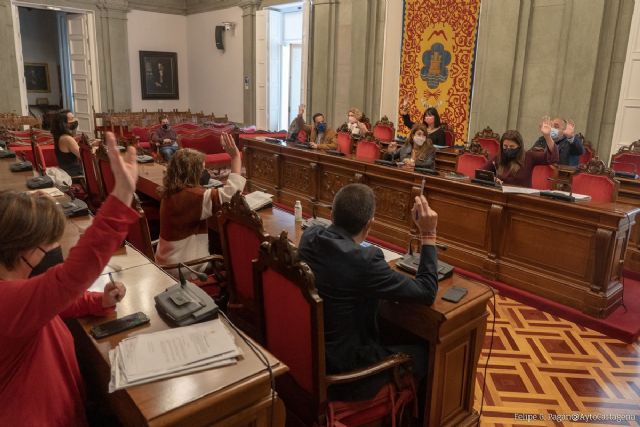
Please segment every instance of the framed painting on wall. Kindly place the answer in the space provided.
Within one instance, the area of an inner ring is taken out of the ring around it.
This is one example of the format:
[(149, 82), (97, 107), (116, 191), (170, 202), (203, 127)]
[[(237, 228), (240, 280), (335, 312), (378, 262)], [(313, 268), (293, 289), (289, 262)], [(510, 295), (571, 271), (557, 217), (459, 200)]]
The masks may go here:
[(24, 63), (24, 73), (27, 91), (32, 92), (37, 92), (46, 93), (50, 92), (50, 86), (48, 64), (46, 63)]
[(142, 99), (179, 99), (177, 52), (172, 52), (139, 51)]

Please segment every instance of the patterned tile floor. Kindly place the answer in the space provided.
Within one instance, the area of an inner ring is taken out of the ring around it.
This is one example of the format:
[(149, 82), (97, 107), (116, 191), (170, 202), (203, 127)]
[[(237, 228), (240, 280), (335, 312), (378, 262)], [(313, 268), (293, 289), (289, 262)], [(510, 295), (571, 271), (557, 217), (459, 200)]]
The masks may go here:
[(490, 301), (490, 314), (484, 347), (480, 358), (475, 391), (475, 407), (479, 412), (494, 315), (495, 317), (495, 332), (492, 352), (486, 372), (485, 400), (481, 426), (607, 426), (615, 425), (640, 426), (640, 341), (629, 345), (547, 313), (498, 295), (496, 299), (497, 310)]

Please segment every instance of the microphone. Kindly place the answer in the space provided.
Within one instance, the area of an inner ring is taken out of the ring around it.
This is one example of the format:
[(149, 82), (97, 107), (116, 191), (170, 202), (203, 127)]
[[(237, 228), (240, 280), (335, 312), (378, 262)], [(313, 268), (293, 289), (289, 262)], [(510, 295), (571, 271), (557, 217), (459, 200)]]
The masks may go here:
[(181, 268), (183, 267), (192, 273), (196, 275), (198, 279), (202, 281), (206, 281), (208, 278), (207, 274), (200, 272), (197, 271), (183, 263), (179, 263), (178, 266), (178, 272), (180, 284), (182, 288), (185, 288), (187, 283)]
[(539, 196), (548, 197), (557, 200), (561, 200), (569, 202), (575, 202), (575, 198), (572, 194), (572, 185), (561, 180), (547, 176), (547, 180), (552, 182), (561, 183), (565, 185), (569, 185), (570, 190), (568, 195), (561, 193), (557, 193), (553, 191), (541, 191)]

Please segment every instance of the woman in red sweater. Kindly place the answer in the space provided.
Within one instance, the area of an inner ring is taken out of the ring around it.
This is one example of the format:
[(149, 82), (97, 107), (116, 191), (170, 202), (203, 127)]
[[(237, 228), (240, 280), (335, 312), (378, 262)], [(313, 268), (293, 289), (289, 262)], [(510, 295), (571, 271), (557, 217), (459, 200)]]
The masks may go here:
[(120, 283), (107, 285), (102, 293), (91, 293), (86, 291), (97, 278), (125, 236), (129, 225), (138, 219), (137, 213), (130, 208), (137, 178), (137, 168), (135, 150), (130, 147), (124, 157), (119, 156), (114, 135), (109, 133), (106, 137), (110, 160), (116, 183), (112, 193), (102, 206), (92, 224), (85, 232), (64, 262), (50, 268), (42, 274), (29, 277), (35, 269), (55, 251), (64, 232), (66, 219), (53, 200), (46, 197), (34, 197), (14, 192), (0, 192), (0, 326), (0, 426), (87, 426), (83, 397), (83, 384), (76, 358), (73, 339), (62, 319), (68, 317), (108, 314), (125, 293), (125, 287)]

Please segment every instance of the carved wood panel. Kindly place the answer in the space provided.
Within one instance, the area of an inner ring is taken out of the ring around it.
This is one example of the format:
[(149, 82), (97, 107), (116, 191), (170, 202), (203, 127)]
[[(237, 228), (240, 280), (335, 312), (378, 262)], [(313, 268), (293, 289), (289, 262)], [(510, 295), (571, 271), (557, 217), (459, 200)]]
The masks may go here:
[(304, 164), (288, 161), (284, 161), (281, 172), (282, 180), (281, 188), (286, 189), (291, 189), (311, 195), (312, 189), (311, 185), (312, 183), (312, 176), (314, 172), (310, 164)]
[(387, 217), (400, 222), (406, 223), (409, 218), (410, 201), (411, 197), (409, 192), (394, 188), (382, 185), (378, 185), (369, 183), (368, 185), (373, 189), (376, 199), (376, 217)]
[(335, 195), (340, 189), (346, 185), (356, 182), (355, 177), (352, 173), (338, 173), (337, 171), (329, 170), (323, 170), (320, 179), (320, 184), (319, 199), (324, 202), (331, 203)]
[(255, 150), (252, 152), (251, 169), (251, 177), (272, 182), (276, 182), (277, 172), (277, 158), (273, 156), (273, 154)]

